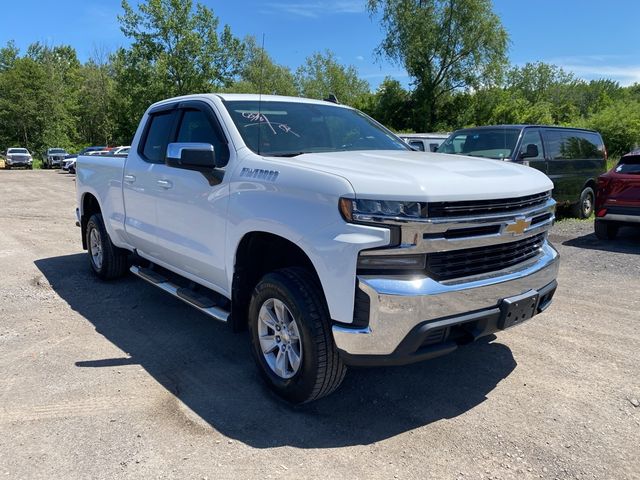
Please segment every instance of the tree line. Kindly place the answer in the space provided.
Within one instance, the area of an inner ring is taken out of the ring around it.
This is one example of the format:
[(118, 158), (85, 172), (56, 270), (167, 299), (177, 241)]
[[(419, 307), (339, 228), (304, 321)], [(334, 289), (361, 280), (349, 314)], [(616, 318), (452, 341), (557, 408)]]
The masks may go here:
[(124, 0), (117, 20), (130, 45), (109, 53), (96, 47), (88, 60), (81, 63), (74, 48), (33, 43), (22, 53), (11, 40), (0, 51), (0, 149), (20, 145), (38, 153), (53, 146), (75, 151), (86, 145), (129, 144), (144, 110), (156, 100), (184, 94), (208, 92), (258, 93), (299, 96), (322, 99), (333, 93), (340, 102), (361, 109), (394, 131), (449, 131), (466, 126), (511, 123), (527, 123), (569, 125), (600, 130), (611, 155), (620, 155), (640, 143), (640, 83), (626, 88), (611, 80), (584, 81), (556, 66), (543, 63), (510, 66), (507, 58), (508, 35), (488, 0), (364, 0), (373, 22), (379, 22), (385, 34), (375, 54), (404, 68), (410, 76), (409, 88), (388, 77), (373, 92), (368, 82), (358, 76), (355, 66), (342, 64), (332, 51), (314, 52), (296, 70), (277, 63), (253, 37), (237, 38), (227, 24), (223, 26), (210, 8), (190, 0), (145, 0), (134, 7)]

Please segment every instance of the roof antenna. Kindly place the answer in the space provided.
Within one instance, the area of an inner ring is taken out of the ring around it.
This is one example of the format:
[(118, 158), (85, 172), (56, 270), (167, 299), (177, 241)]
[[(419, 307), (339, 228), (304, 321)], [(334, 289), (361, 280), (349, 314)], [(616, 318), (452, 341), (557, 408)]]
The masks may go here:
[(263, 32), (262, 38), (261, 57), (260, 72), (259, 91), (258, 114), (258, 155), (261, 155), (261, 144), (262, 120), (261, 105), (263, 85), (264, 71), (264, 55), (265, 33)]

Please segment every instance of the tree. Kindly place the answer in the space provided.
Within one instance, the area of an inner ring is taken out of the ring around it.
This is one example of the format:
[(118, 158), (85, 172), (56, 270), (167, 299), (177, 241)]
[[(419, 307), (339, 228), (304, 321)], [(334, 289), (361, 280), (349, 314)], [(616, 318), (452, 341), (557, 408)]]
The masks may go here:
[(245, 59), (243, 64), (240, 69), (239, 80), (232, 85), (228, 90), (238, 93), (257, 93), (261, 92), (265, 94), (282, 95), (294, 96), (298, 93), (296, 89), (294, 75), (288, 67), (276, 64), (268, 54), (256, 42), (255, 37), (247, 37), (244, 42), (245, 48)]
[(194, 8), (193, 0), (147, 0), (139, 5), (136, 12), (126, 0), (122, 0), (124, 13), (118, 17), (123, 34), (132, 40), (131, 47), (119, 49), (111, 59), (115, 81), (113, 107), (117, 125), (114, 134), (119, 141), (129, 142), (144, 111), (152, 103), (165, 98), (192, 93), (204, 93), (228, 87), (237, 75), (244, 56), (244, 44), (234, 36), (227, 25), (219, 29), (219, 20), (210, 9), (198, 2)]
[(114, 113), (117, 107), (115, 103), (115, 82), (112, 70), (112, 65), (109, 60), (110, 56), (105, 49), (95, 48), (91, 57), (82, 68), (81, 82), (77, 92), (79, 102), (82, 106), (78, 113), (79, 122), (78, 127), (83, 143), (94, 145), (109, 145), (114, 143), (116, 133), (115, 117)]
[(5, 47), (0, 48), (0, 73), (4, 72), (13, 67), (19, 55), (19, 50), (14, 41), (8, 41)]
[(243, 43), (233, 36), (227, 24), (218, 32), (219, 20), (210, 9), (198, 2), (194, 8), (192, 0), (149, 0), (139, 5), (137, 13), (126, 0), (122, 0), (122, 6), (125, 14), (118, 16), (123, 34), (133, 40), (130, 51), (132, 58), (124, 57), (136, 66), (145, 61), (152, 67), (153, 73), (158, 79), (164, 96), (173, 96), (194, 93), (209, 92), (218, 88), (228, 86), (236, 75), (244, 53)]
[(352, 66), (344, 66), (338, 62), (334, 54), (328, 50), (323, 53), (315, 53), (308, 57), (303, 65), (298, 68), (295, 75), (297, 89), (300, 95), (311, 98), (324, 99), (331, 94), (335, 95), (340, 102), (348, 105), (357, 106), (364, 101), (370, 90), (368, 82), (359, 78), (356, 69)]
[(404, 131), (411, 130), (411, 113), (412, 109), (411, 96), (409, 92), (403, 88), (399, 81), (387, 77), (382, 82), (373, 96), (370, 107), (364, 110), (384, 125), (397, 131)]
[(378, 49), (378, 55), (383, 55), (403, 66), (412, 78), (415, 87), (416, 115), (415, 124), (419, 129), (429, 131), (436, 125), (443, 97), (449, 93), (467, 89), (476, 89), (496, 83), (506, 62), (507, 36), (498, 16), (493, 13), (490, 0), (368, 0), (368, 8), (371, 15), (380, 14), (385, 36)]
[(620, 100), (613, 103), (609, 106), (589, 118), (584, 124), (588, 127), (597, 130), (602, 134), (605, 144), (610, 155), (616, 157), (628, 152), (634, 148), (640, 146), (640, 102)]

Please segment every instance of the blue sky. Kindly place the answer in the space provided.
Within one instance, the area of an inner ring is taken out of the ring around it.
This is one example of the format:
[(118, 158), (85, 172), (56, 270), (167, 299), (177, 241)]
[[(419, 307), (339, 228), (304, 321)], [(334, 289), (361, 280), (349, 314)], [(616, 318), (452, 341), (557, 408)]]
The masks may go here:
[[(494, 0), (494, 8), (511, 36), (509, 56), (513, 64), (541, 61), (557, 64), (583, 78), (611, 78), (625, 85), (640, 81), (640, 51), (636, 24), (640, 16), (640, 0), (612, 0), (607, 3), (593, 0)], [(313, 52), (331, 49), (342, 63), (354, 65), (361, 75), (375, 88), (387, 74), (407, 84), (408, 78), (401, 67), (377, 60), (373, 52), (383, 35), (377, 23), (371, 21), (364, 8), (365, 0), (200, 0), (214, 11), (223, 24), (229, 24), (236, 36), (253, 35), (260, 40), (265, 33), (267, 50), (277, 62), (296, 68)], [(22, 0), (1, 2), (0, 45), (13, 38), (22, 49), (36, 40), (50, 45), (69, 44), (76, 48), (81, 60), (86, 60), (96, 48), (113, 50), (127, 42), (119, 30), (116, 15), (121, 11), (120, 0)]]

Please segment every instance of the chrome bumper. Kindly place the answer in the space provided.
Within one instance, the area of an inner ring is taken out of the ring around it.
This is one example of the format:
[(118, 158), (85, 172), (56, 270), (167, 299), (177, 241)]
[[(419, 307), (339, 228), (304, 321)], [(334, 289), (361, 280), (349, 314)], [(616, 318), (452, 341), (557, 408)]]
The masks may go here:
[(404, 279), (385, 277), (358, 276), (358, 286), (370, 299), (369, 325), (365, 328), (351, 328), (341, 325), (334, 325), (333, 334), (337, 349), (350, 356), (379, 356), (392, 355), (414, 328), (426, 322), (461, 317), (459, 324), (472, 313), (480, 312), (484, 309), (494, 311), (503, 299), (519, 295), (532, 290), (539, 291), (553, 283), (557, 277), (559, 265), (559, 255), (549, 243), (545, 241), (541, 255), (528, 263), (481, 278), (446, 282), (438, 282), (430, 278)]

